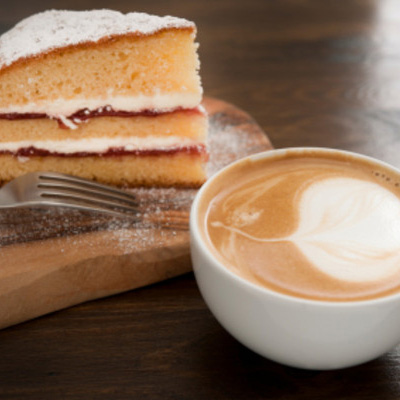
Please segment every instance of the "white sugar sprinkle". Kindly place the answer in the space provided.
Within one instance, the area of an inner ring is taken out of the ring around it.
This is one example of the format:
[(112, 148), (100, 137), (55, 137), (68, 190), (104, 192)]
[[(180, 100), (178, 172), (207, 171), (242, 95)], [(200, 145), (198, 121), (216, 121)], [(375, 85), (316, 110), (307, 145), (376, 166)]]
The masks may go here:
[(135, 33), (143, 35), (149, 35), (164, 29), (175, 28), (188, 28), (195, 29), (194, 23), (182, 18), (167, 16), (162, 17), (141, 13), (133, 13), (123, 14), (117, 11), (103, 9), (103, 10), (80, 11), (50, 10), (33, 15), (21, 21), (13, 28), (0, 37), (0, 68), (10, 65), (20, 59), (33, 56), (67, 46), (90, 42), (95, 42), (106, 37)]

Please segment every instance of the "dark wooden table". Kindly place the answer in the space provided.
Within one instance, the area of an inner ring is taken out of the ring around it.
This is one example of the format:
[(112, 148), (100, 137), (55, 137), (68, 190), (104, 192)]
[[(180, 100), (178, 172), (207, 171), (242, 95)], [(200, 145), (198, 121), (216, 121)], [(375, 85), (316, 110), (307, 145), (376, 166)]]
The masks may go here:
[[(336, 0), (316, 1), (286, 0), (196, 1), (80, 0), (58, 1), (42, 0), (0, 1), (0, 31), (5, 31), (23, 17), (48, 8), (84, 9), (110, 7), (126, 12), (135, 10), (188, 17), (198, 24), (203, 81), (206, 94), (231, 102), (250, 113), (266, 131), (275, 147), (300, 146), (325, 146), (351, 150), (374, 156), (400, 167), (400, 3), (396, 0)], [(243, 347), (225, 332), (208, 311), (198, 291), (192, 274), (113, 297), (84, 304), (0, 331), (0, 399), (343, 399), (400, 399), (400, 347), (374, 361), (358, 367), (331, 372), (305, 371), (282, 366), (262, 358)]]

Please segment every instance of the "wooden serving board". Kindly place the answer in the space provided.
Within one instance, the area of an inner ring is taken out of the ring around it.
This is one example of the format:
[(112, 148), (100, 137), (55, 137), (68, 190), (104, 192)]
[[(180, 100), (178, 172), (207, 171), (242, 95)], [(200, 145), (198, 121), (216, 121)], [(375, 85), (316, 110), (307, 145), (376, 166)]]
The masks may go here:
[[(56, 209), (40, 210), (36, 209), (0, 211), (0, 329), (44, 314), (90, 300), (103, 297), (146, 285), (191, 271), (188, 224), (190, 207), (197, 190), (189, 189), (136, 188), (128, 190), (135, 194), (140, 202), (141, 222), (135, 222), (128, 219), (66, 209)], [(272, 148), (267, 136), (249, 115), (233, 106), (217, 99), (205, 98), (204, 103), (210, 118), (209, 144), (210, 148), (209, 176), (224, 166), (244, 156)]]

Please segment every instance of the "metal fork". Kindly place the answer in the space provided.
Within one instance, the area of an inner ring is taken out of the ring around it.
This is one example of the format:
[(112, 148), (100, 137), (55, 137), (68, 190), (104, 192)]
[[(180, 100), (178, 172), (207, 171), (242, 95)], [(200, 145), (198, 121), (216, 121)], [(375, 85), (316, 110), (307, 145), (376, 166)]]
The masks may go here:
[(3, 186), (0, 190), (0, 209), (18, 208), (27, 207), (42, 207), (55, 206), (86, 210), (116, 215), (121, 215), (133, 217), (137, 217), (139, 212), (139, 205), (135, 196), (119, 189), (88, 180), (65, 174), (50, 172), (33, 172), (16, 178)]

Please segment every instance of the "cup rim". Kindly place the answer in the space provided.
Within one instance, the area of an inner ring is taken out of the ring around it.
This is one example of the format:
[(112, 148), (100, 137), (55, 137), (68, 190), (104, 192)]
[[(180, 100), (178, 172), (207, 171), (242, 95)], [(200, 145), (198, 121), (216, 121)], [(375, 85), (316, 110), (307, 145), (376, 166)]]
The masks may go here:
[(256, 161), (289, 153), (300, 153), (306, 151), (312, 152), (314, 151), (329, 154), (338, 153), (376, 164), (392, 171), (400, 176), (400, 170), (392, 165), (373, 157), (351, 151), (325, 147), (287, 147), (285, 148), (273, 149), (260, 152), (241, 158), (225, 166), (210, 177), (202, 186), (197, 193), (191, 206), (190, 219), (190, 225), (191, 241), (195, 240), (201, 250), (208, 260), (210, 265), (215, 268), (225, 276), (248, 289), (264, 295), (268, 295), (280, 299), (306, 305), (314, 305), (326, 307), (342, 307), (344, 308), (377, 305), (393, 301), (400, 298), (400, 292), (395, 293), (371, 299), (359, 300), (320, 300), (304, 298), (278, 292), (250, 281), (234, 273), (215, 257), (208, 247), (200, 231), (198, 221), (198, 207), (204, 194), (217, 178), (226, 171), (248, 160)]

